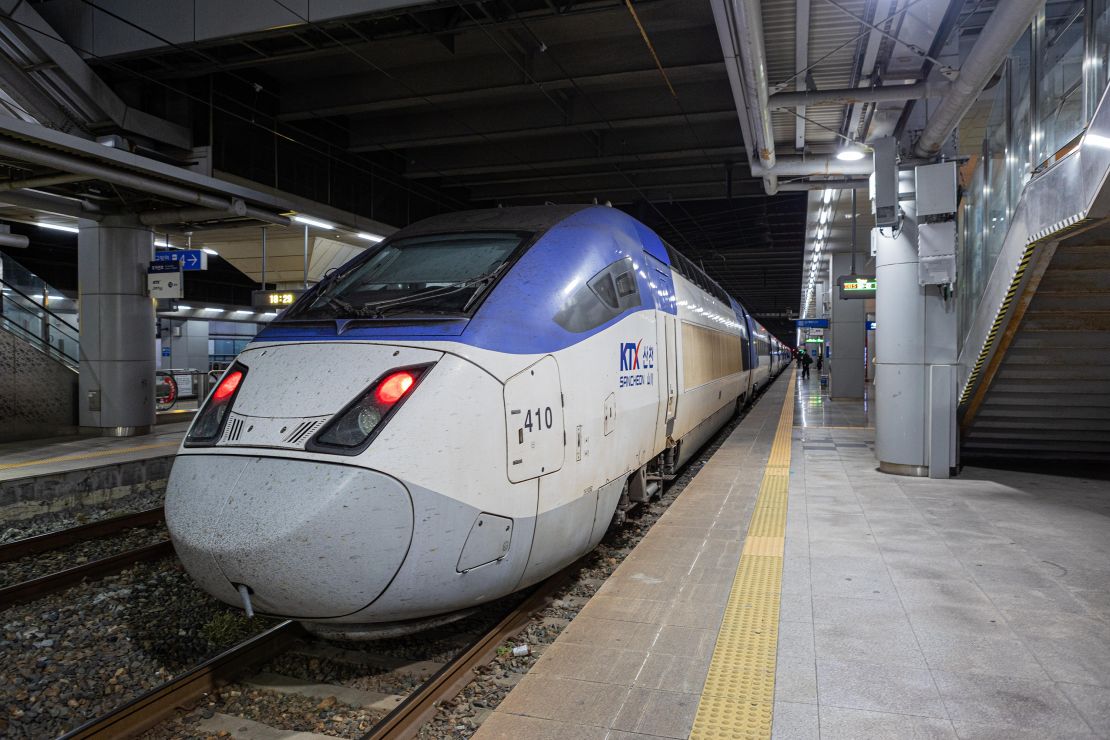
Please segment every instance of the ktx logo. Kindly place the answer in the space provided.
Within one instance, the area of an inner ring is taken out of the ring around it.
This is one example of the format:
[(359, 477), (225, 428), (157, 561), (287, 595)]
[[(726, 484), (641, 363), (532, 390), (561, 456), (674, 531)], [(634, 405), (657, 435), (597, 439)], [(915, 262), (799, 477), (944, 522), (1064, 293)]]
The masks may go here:
[(621, 372), (626, 372), (643, 369), (650, 369), (654, 367), (654, 347), (648, 346), (641, 349), (643, 340), (634, 343), (630, 342), (621, 344), (620, 368)]
[(640, 369), (639, 350), (639, 346), (642, 340), (638, 342), (621, 343), (620, 370), (623, 372)]

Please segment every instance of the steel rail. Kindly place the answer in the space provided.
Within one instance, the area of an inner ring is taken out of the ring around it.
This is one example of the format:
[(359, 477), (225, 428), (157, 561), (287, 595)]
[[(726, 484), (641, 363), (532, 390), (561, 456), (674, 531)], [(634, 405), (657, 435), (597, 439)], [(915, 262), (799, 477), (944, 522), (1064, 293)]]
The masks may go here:
[(374, 726), (361, 740), (398, 740), (414, 738), (425, 723), (432, 718), (442, 703), (454, 697), (474, 678), (473, 669), (489, 662), (502, 642), (516, 634), (525, 627), (535, 613), (550, 603), (557, 588), (565, 583), (571, 571), (578, 566), (577, 562), (546, 580), (526, 599), (490, 630), (480, 637), (409, 695)]
[(155, 726), (182, 707), (234, 678), (237, 674), (282, 652), (301, 632), (300, 626), (292, 620), (286, 620), (204, 662), (181, 675), (62, 735), (59, 740), (82, 740), (88, 738), (115, 738), (135, 736)]
[(21, 603), (31, 601), (87, 579), (93, 579), (116, 573), (135, 563), (159, 559), (173, 554), (173, 546), (169, 540), (160, 542), (133, 549), (48, 575), (25, 581), (0, 589), (0, 610)]
[(110, 536), (127, 529), (158, 524), (164, 521), (164, 510), (161, 506), (137, 512), (22, 539), (0, 545), (0, 563), (9, 562), (33, 554), (56, 549), (81, 542)]

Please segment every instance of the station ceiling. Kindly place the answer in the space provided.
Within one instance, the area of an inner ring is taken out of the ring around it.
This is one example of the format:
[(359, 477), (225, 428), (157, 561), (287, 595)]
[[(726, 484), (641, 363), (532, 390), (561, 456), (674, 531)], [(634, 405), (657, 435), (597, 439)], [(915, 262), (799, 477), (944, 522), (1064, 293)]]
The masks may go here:
[[(805, 193), (766, 196), (759, 181), (749, 177), (743, 137), (709, 0), (506, 0), (433, 2), (328, 20), (296, 20), (285, 27), (196, 41), (174, 41), (167, 28), (128, 12), (128, 2), (49, 0), (36, 5), (78, 47), (83, 34), (86, 63), (124, 99), (175, 122), (188, 122), (197, 144), (212, 144), (206, 164), (217, 177), (226, 172), (398, 226), (434, 213), (475, 206), (606, 201), (637, 216), (703, 267), (784, 339), (792, 335), (786, 313), (797, 312), (806, 208)], [(108, 23), (128, 31), (130, 42), (88, 33)], [(84, 27), (73, 20), (76, 7), (96, 13)], [(207, 4), (211, 12), (231, 13), (231, 4)], [(275, 9), (299, 7), (275, 0)], [(150, 43), (133, 42), (145, 33)]]

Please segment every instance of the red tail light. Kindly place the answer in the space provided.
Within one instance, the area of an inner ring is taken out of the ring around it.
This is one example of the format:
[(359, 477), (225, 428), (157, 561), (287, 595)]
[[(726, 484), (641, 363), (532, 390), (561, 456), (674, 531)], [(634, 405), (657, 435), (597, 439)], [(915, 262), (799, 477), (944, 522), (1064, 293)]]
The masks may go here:
[(374, 394), (377, 401), (385, 405), (392, 405), (399, 401), (412, 387), (415, 382), (415, 378), (413, 374), (407, 371), (398, 371), (382, 380), (375, 390)]
[(311, 451), (350, 455), (358, 454), (368, 446), (375, 435), (410, 394), (430, 366), (417, 366), (393, 370), (384, 375), (358, 398), (341, 411), (306, 443), (306, 450)]
[(231, 408), (247, 371), (245, 366), (237, 363), (222, 379), (198, 413), (189, 431), (185, 441), (185, 446), (210, 446), (217, 443), (222, 433)]
[(213, 394), (213, 399), (219, 401), (229, 397), (236, 391), (243, 377), (242, 371), (233, 371), (226, 376), (219, 384)]

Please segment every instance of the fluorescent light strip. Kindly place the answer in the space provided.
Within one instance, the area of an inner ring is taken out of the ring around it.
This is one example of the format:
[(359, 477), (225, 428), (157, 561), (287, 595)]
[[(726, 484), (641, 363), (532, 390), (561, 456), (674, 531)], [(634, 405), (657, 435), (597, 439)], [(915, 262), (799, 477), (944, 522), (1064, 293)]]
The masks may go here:
[(42, 222), (36, 222), (36, 225), (42, 228), (72, 233), (79, 233), (79, 228), (65, 225)]
[(299, 215), (294, 215), (291, 220), (310, 226), (323, 229), (334, 229), (334, 225), (307, 216)]
[(209, 255), (214, 255), (218, 256), (218, 251), (212, 248), (205, 247), (200, 250)]
[(356, 234), (357, 238), (376, 243), (383, 241), (385, 237), (380, 235), (369, 233), (364, 232), (360, 232)]

